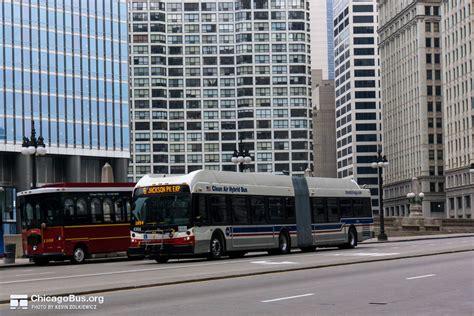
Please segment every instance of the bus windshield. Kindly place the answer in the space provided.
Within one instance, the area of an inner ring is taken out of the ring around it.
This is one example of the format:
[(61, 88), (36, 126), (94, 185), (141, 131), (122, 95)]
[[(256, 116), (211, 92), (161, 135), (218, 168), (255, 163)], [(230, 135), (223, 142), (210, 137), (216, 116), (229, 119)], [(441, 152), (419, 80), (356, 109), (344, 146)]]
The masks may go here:
[(52, 198), (44, 197), (39, 201), (32, 198), (28, 197), (24, 199), (20, 205), (22, 213), (22, 224), (23, 228), (39, 228), (42, 223), (45, 223), (49, 225), (62, 225), (62, 216), (61, 205), (57, 198)]
[(175, 194), (173, 195), (159, 195), (143, 196), (136, 198), (133, 212), (137, 220), (144, 221), (145, 225), (155, 225), (159, 226), (164, 225), (189, 225), (191, 221), (191, 194)]

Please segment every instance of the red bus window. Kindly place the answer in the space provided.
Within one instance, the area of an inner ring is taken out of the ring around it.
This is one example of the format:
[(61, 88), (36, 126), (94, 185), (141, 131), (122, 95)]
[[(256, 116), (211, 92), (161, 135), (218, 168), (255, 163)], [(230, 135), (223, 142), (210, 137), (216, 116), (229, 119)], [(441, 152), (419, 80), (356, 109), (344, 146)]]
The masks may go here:
[(115, 201), (115, 221), (117, 222), (121, 222), (125, 219), (124, 216), (124, 207), (122, 199), (118, 199), (116, 200)]
[(83, 216), (87, 215), (87, 206), (86, 201), (82, 198), (81, 198), (76, 201), (76, 208), (77, 216)]
[(111, 199), (107, 198), (106, 197), (103, 201), (102, 205), (104, 217), (104, 222), (110, 222), (112, 221), (113, 209), (113, 204)]
[(92, 222), (95, 223), (101, 222), (103, 220), (102, 207), (100, 199), (96, 198), (93, 198), (91, 201), (91, 212)]

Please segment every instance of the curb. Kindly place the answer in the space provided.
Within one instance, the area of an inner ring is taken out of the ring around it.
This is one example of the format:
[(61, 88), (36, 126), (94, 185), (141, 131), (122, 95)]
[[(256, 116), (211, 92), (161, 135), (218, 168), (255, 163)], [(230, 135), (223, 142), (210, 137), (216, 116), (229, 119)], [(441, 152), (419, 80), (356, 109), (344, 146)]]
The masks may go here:
[[(200, 278), (188, 280), (184, 280), (138, 285), (133, 285), (120, 287), (100, 289), (76, 292), (49, 294), (51, 296), (58, 296), (77, 295), (75, 296), (115, 292), (127, 290), (140, 289), (173, 285), (204, 282), (210, 281), (230, 279), (273, 274), (280, 273), (301, 271), (326, 268), (331, 267), (345, 266), (357, 264), (370, 263), (386, 261), (391, 261), (405, 259), (434, 256), (446, 254), (461, 253), (474, 251), (474, 247), (469, 249), (453, 250), (435, 253), (420, 254), (393, 258), (384, 258), (368, 260), (364, 260), (353, 262), (336, 263), (302, 267), (297, 268), (283, 269), (268, 271), (253, 272), (212, 277)], [(6, 304), (10, 304), (10, 300), (0, 300), (0, 305)]]
[[(474, 234), (468, 234), (464, 235), (458, 235), (454, 236), (444, 235), (440, 236), (432, 235), (428, 235), (418, 238), (410, 239), (390, 240), (390, 236), (387, 241), (377, 241), (379, 240), (371, 241), (364, 241), (363, 244), (370, 244), (387, 243), (406, 242), (423, 240), (427, 240), (446, 239), (459, 238), (474, 237)], [(391, 237), (394, 238), (401, 238), (399, 237)]]

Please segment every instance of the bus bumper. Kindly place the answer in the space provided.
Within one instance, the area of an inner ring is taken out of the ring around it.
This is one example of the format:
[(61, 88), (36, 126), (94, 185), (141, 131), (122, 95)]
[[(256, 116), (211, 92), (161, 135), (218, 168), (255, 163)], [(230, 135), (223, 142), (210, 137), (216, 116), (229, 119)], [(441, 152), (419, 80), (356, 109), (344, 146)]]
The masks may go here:
[(152, 259), (162, 256), (173, 257), (173, 256), (192, 255), (194, 254), (194, 245), (181, 245), (165, 244), (163, 245), (159, 244), (154, 245), (149, 245), (140, 247), (142, 254)]
[(63, 253), (43, 253), (39, 254), (29, 254), (25, 255), (26, 258), (33, 259), (38, 259), (42, 258), (52, 260), (64, 260), (66, 259), (66, 255)]

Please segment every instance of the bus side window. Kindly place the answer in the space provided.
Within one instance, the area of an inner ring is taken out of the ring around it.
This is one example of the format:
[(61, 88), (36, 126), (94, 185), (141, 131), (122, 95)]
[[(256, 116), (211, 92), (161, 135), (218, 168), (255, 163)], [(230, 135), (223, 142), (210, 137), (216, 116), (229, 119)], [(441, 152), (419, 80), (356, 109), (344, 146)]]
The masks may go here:
[(327, 201), (328, 218), (328, 222), (338, 222), (340, 221), (340, 217), (339, 212), (338, 202), (336, 198), (328, 198)]
[(109, 222), (113, 221), (113, 204), (111, 199), (109, 198), (105, 198), (103, 201), (102, 206), (104, 217), (104, 222)]
[(225, 196), (213, 195), (214, 196), (210, 196), (210, 198), (209, 203), (211, 216), (213, 224), (227, 224), (230, 222), (228, 218), (228, 210)]
[(131, 219), (131, 209), (132, 211), (131, 203), (129, 199), (126, 199), (126, 204), (125, 202), (126, 210), (126, 217), (127, 221), (130, 221)]
[(77, 222), (86, 223), (89, 221), (88, 214), (86, 199), (80, 198), (76, 200), (76, 216), (74, 217), (74, 221)]
[(74, 217), (74, 203), (73, 199), (69, 198), (66, 198), (64, 201), (64, 218), (66, 222), (72, 222)]
[(96, 198), (93, 198), (91, 201), (91, 212), (92, 222), (95, 223), (99, 223), (103, 221), (103, 218), (102, 207), (100, 199)]
[(357, 217), (362, 217), (366, 216), (364, 212), (364, 198), (354, 198), (353, 201), (354, 216)]
[(194, 223), (198, 222), (201, 225), (207, 225), (209, 224), (208, 211), (206, 203), (206, 196), (202, 194), (197, 194), (195, 195), (194, 196), (194, 216), (193, 221)]
[(117, 198), (114, 202), (115, 206), (115, 220), (116, 222), (120, 222), (124, 221), (124, 208), (123, 201), (121, 198)]
[(283, 223), (285, 219), (285, 217), (284, 206), (282, 202), (282, 198), (278, 197), (269, 197), (268, 200), (268, 205), (270, 218), (272, 223)]
[(294, 223), (296, 222), (295, 213), (295, 207), (294, 198), (292, 197), (285, 197), (285, 211), (287, 222), (288, 223)]
[(247, 198), (244, 196), (232, 196), (231, 199), (232, 221), (233, 224), (237, 224), (242, 225), (248, 224), (249, 218), (248, 220), (248, 215)]
[(340, 200), (340, 209), (341, 217), (353, 217), (354, 215), (352, 207), (352, 202), (350, 198), (343, 198), (341, 199)]
[(263, 224), (267, 223), (266, 213), (265, 202), (265, 198), (261, 197), (251, 197), (250, 200), (250, 205), (252, 220), (252, 224)]
[(313, 218), (315, 223), (326, 223), (328, 222), (327, 217), (327, 211), (324, 198), (312, 198), (312, 202)]

